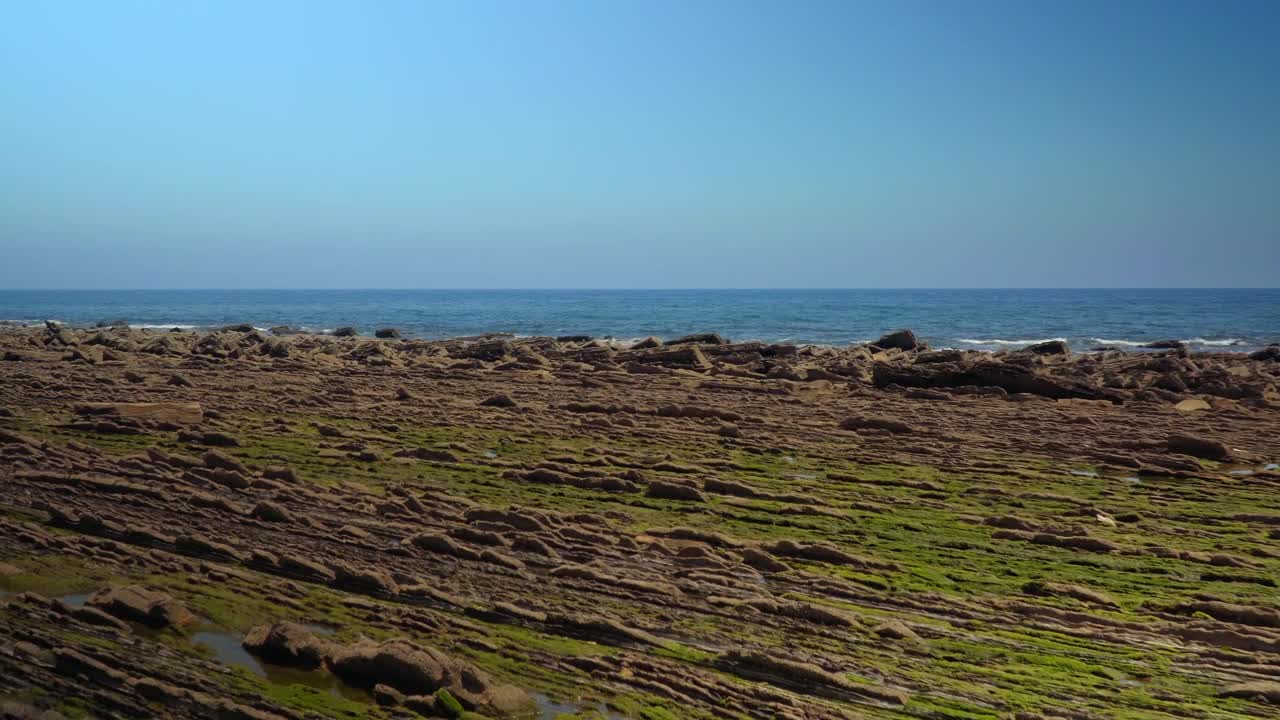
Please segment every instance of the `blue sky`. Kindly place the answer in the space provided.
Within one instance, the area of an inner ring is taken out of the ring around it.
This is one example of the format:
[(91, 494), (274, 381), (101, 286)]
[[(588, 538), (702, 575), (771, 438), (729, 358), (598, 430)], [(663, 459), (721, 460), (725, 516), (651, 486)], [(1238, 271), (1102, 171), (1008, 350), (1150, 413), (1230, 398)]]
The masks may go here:
[(0, 288), (337, 287), (898, 287), (1277, 286), (1280, 249), (1280, 2), (905, 0), (893, 2), (718, 0), (436, 2), (408, 1), (45, 2), (0, 3)]

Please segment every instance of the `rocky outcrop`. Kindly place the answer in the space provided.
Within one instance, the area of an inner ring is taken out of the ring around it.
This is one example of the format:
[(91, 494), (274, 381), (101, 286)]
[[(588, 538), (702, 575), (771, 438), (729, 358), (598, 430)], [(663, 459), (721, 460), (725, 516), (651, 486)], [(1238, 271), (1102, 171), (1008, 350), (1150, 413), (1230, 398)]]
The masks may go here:
[(1025, 367), (992, 360), (979, 360), (972, 362), (950, 362), (906, 365), (902, 364), (877, 364), (873, 371), (873, 382), (877, 387), (898, 386), (924, 388), (996, 387), (1009, 393), (1023, 393), (1057, 399), (1103, 399), (1115, 402), (1123, 401), (1124, 395), (1112, 389), (1093, 386), (1079, 381), (1055, 378)]
[(116, 617), (158, 628), (185, 625), (194, 621), (194, 617), (183, 605), (167, 594), (140, 586), (115, 587), (97, 592), (87, 599), (86, 604)]
[(431, 695), (443, 687), (466, 708), (471, 710), (488, 709), (507, 713), (529, 702), (523, 692), (513, 687), (497, 683), (486, 673), (437, 649), (399, 638), (379, 643), (367, 641), (350, 646), (333, 649), (329, 659), (332, 672), (351, 686), (371, 689), (380, 683), (406, 695)]
[(282, 666), (309, 669), (320, 667), (330, 649), (329, 644), (304, 627), (294, 623), (285, 622), (255, 627), (248, 632), (241, 643), (245, 649), (269, 662)]

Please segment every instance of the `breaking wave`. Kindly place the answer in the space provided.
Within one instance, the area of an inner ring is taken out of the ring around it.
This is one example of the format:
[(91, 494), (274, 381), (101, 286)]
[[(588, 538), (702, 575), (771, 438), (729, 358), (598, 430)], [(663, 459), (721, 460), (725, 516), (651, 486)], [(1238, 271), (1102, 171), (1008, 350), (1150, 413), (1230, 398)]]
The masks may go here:
[(1138, 341), (1118, 339), (1091, 338), (1091, 341), (1098, 344), (1116, 346), (1140, 347), (1151, 341)]
[(957, 342), (973, 345), (1026, 346), (1045, 342), (1058, 341), (1066, 341), (1066, 338), (1056, 337), (1058, 338), (1026, 339), (976, 339), (958, 338)]
[(1218, 346), (1227, 346), (1242, 345), (1246, 343), (1243, 340), (1234, 338), (1214, 340), (1197, 337), (1181, 341), (1189, 345)]

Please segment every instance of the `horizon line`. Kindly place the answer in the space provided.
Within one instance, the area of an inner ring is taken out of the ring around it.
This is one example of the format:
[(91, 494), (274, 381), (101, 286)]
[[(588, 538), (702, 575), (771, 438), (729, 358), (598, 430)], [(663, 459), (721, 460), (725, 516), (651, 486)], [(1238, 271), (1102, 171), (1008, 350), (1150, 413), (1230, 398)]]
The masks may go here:
[(897, 286), (831, 287), (770, 287), (563, 287), (296, 287), (255, 287), (251, 288), (209, 287), (178, 288), (174, 287), (95, 287), (0, 288), (0, 293), (35, 292), (727, 292), (760, 291), (816, 292), (843, 291), (1016, 291), (1040, 290), (1047, 291), (1139, 290), (1280, 290), (1280, 286), (1043, 286), (1007, 286), (997, 287), (965, 286)]

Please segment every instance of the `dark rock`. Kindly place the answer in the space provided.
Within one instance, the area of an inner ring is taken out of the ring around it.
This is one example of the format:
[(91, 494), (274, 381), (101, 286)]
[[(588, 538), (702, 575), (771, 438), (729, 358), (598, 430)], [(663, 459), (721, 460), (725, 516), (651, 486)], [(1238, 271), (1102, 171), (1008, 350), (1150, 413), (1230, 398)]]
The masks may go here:
[(1168, 437), (1167, 445), (1170, 452), (1188, 455), (1213, 460), (1228, 460), (1231, 456), (1229, 448), (1220, 441), (1183, 434), (1173, 434)]
[(691, 334), (662, 343), (667, 346), (686, 344), (697, 344), (720, 345), (727, 344), (728, 341), (718, 334), (712, 333), (704, 333), (700, 334)]
[(1249, 354), (1250, 360), (1280, 362), (1280, 346), (1272, 345)]
[(401, 337), (400, 331), (396, 328), (380, 328), (375, 331), (375, 337), (381, 339), (400, 339)]
[(255, 329), (253, 325), (246, 323), (241, 323), (243, 324), (230, 325), (219, 328), (219, 332), (232, 332), (249, 333), (254, 331)]
[(1148, 343), (1143, 345), (1140, 347), (1147, 349), (1182, 349), (1186, 347), (1186, 344), (1178, 340), (1164, 340)]
[(1023, 349), (1024, 351), (1042, 355), (1070, 355), (1071, 351), (1066, 341), (1060, 340), (1051, 340), (1045, 342), (1034, 344)]
[(358, 332), (356, 328), (351, 326), (344, 326), (338, 328), (333, 331), (332, 335), (336, 337), (353, 337), (358, 335)]
[(880, 338), (873, 344), (881, 348), (887, 349), (894, 348), (902, 350), (912, 350), (918, 348), (919, 344), (913, 332), (908, 329), (903, 329), (885, 335)]
[(503, 394), (496, 394), (480, 402), (481, 406), (509, 408), (516, 407), (517, 403), (507, 395)]

